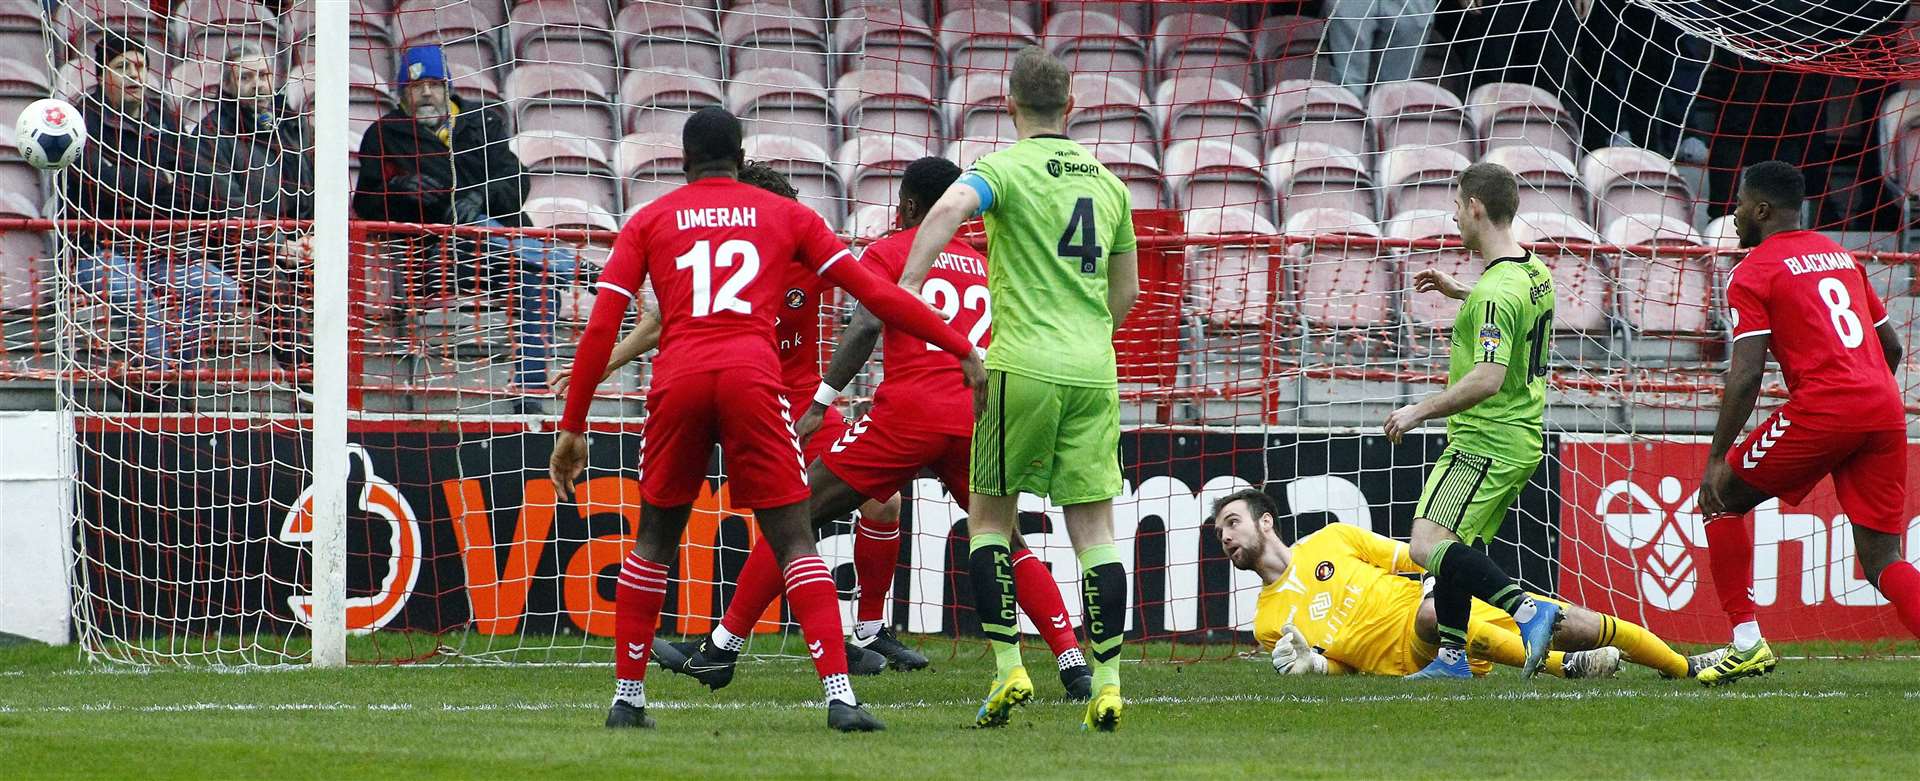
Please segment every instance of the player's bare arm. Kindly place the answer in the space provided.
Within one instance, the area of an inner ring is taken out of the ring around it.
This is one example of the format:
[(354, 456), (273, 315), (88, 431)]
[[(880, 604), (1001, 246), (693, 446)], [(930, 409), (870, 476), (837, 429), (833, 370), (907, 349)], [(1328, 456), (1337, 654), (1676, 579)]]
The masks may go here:
[(1889, 319), (1880, 323), (1875, 329), (1890, 369), (1894, 370), (1897, 377), (1897, 368), (1904, 355), (1904, 348), (1897, 331)]
[(1769, 349), (1770, 334), (1760, 333), (1741, 338), (1734, 343), (1709, 456), (1698, 499), (1698, 507), (1703, 514), (1714, 515), (1729, 511), (1725, 490), (1734, 474), (1725, 457), (1739, 437), (1756, 403)]
[[(661, 328), (658, 311), (653, 307), (643, 303), (636, 327), (618, 342), (614, 348), (601, 381), (605, 381), (616, 371), (656, 348), (659, 344)], [(571, 383), (571, 373), (563, 373), (554, 379), (550, 385), (551, 392), (557, 397), (564, 398)]]
[(1507, 366), (1492, 362), (1481, 362), (1461, 380), (1436, 394), (1413, 404), (1401, 407), (1390, 414), (1383, 425), (1383, 432), (1391, 442), (1399, 443), (1405, 434), (1430, 419), (1445, 417), (1470, 409), (1494, 395), (1499, 390), (1507, 372)]
[(899, 282), (900, 286), (917, 293), (940, 252), (952, 239), (964, 222), (978, 212), (981, 204), (979, 195), (972, 187), (965, 184), (955, 184), (949, 188), (933, 206), (923, 220), (912, 244)]
[(1465, 301), (1472, 288), (1460, 282), (1452, 275), (1436, 269), (1428, 268), (1416, 273), (1414, 277), (1414, 290), (1419, 293), (1438, 292), (1452, 299)]
[[(823, 380), (823, 385), (836, 392), (843, 391), (869, 360), (883, 330), (882, 322), (862, 305), (856, 305), (849, 324), (842, 335)], [(829, 404), (817, 397), (795, 425), (796, 435), (804, 442), (820, 427)]]
[(1140, 291), (1137, 251), (1128, 251), (1112, 255), (1109, 262), (1108, 303), (1115, 332), (1119, 330), (1138, 298)]

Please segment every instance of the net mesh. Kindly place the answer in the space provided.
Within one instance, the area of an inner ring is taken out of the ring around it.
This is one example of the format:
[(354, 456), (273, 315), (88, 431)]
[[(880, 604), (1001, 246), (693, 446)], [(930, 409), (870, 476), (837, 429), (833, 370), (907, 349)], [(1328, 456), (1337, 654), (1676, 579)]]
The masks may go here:
[[(1482, 2), (1469, 11), (1427, 3), (729, 2), (404, 0), (351, 3), (348, 116), (313, 115), (313, 3), (2, 3), (0, 118), (50, 93), (81, 107), (92, 139), (80, 164), (44, 177), (0, 146), (0, 272), (8, 393), (53, 393), (75, 422), (76, 632), (95, 657), (143, 663), (276, 664), (306, 659), (313, 134), (345, 129), (352, 156), (348, 609), (354, 661), (605, 659), (616, 569), (639, 516), (635, 465), (648, 359), (619, 370), (601, 387), (590, 476), (579, 508), (556, 503), (545, 469), (557, 405), (543, 389), (567, 364), (598, 267), (622, 218), (681, 183), (680, 124), (697, 107), (723, 104), (746, 122), (746, 154), (785, 173), (808, 205), (855, 243), (891, 229), (904, 166), (925, 154), (967, 163), (1014, 141), (1005, 73), (1018, 49), (1040, 44), (1070, 65), (1074, 108), (1065, 129), (1129, 187), (1142, 240), (1143, 297), (1120, 338), (1126, 487), (1115, 520), (1135, 599), (1128, 627), (1156, 659), (1223, 656), (1247, 649), (1258, 579), (1227, 564), (1206, 520), (1211, 499), (1247, 485), (1265, 486), (1282, 507), (1287, 542), (1337, 519), (1404, 537), (1427, 465), (1445, 443), (1436, 426), (1393, 448), (1377, 435), (1388, 411), (1443, 387), (1452, 301), (1411, 291), (1411, 273), (1429, 267), (1477, 277), (1452, 220), (1454, 176), (1473, 160), (1502, 162), (1522, 180), (1518, 237), (1548, 260), (1560, 297), (1549, 349), (1548, 455), (1491, 552), (1528, 586), (1647, 624), (1674, 640), (1718, 642), (1725, 630), (1704, 579), (1705, 536), (1692, 504), (1726, 358), (1725, 274), (1738, 254), (1727, 216), (1740, 167), (1778, 157), (1807, 170), (1809, 222), (1859, 252), (1904, 339), (1913, 337), (1915, 291), (1906, 248), (1920, 103), (1903, 84), (1917, 63), (1906, 3)], [(1838, 507), (1818, 496), (1807, 506), (1761, 510), (1758, 591), (1770, 634), (1805, 639), (1881, 639), (1897, 626), (1857, 574)], [(965, 638), (974, 627), (965, 576), (964, 515), (936, 480), (908, 485), (890, 620), (908, 632)], [(722, 453), (700, 497), (667, 604), (666, 632), (709, 630), (756, 535), (750, 513), (729, 503)], [(1078, 623), (1078, 570), (1055, 508), (1026, 498), (1022, 532), (1053, 570)], [(852, 526), (828, 529), (820, 548), (850, 598)], [(752, 649), (774, 653), (792, 632), (775, 605)], [(831, 293), (818, 331), (824, 359), (849, 309)], [(847, 394), (864, 400), (885, 374), (875, 360)], [(422, 44), (440, 44), (444, 62), (407, 55)], [(1898, 369), (1913, 404), (1913, 358)], [(1762, 410), (1785, 399), (1775, 375)]]

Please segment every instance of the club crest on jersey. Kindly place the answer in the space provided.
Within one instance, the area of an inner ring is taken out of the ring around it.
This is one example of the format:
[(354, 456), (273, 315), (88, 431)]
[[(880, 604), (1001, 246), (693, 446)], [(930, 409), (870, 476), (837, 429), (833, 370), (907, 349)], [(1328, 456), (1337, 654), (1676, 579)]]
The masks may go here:
[(1503, 335), (1499, 327), (1489, 322), (1483, 325), (1478, 334), (1481, 352), (1488, 355), (1493, 355), (1497, 352), (1503, 341)]
[(1331, 561), (1322, 561), (1316, 567), (1314, 573), (1316, 580), (1324, 582), (1329, 580), (1335, 575), (1335, 567)]
[(1048, 159), (1045, 164), (1046, 169), (1049, 175), (1057, 178), (1062, 174), (1062, 163), (1057, 159)]
[(806, 296), (805, 291), (799, 288), (791, 288), (785, 295), (786, 306), (793, 309), (799, 309), (805, 306), (806, 300)]

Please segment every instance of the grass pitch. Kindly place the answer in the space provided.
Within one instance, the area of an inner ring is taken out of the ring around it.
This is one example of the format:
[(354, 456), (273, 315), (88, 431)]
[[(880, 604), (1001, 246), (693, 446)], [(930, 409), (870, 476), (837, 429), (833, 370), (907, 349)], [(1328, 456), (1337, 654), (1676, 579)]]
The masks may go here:
[(520, 668), (458, 665), (221, 673), (198, 670), (107, 671), (78, 660), (75, 650), (27, 644), (0, 648), (0, 773), (8, 778), (74, 777), (469, 778), (577, 777), (714, 779), (746, 776), (812, 778), (1481, 778), (1912, 778), (1920, 773), (1920, 662), (1909, 660), (1788, 660), (1769, 678), (1712, 690), (1631, 667), (1611, 681), (1522, 680), (1508, 669), (1477, 682), (1408, 683), (1378, 678), (1285, 678), (1263, 660), (1129, 664), (1122, 675), (1130, 701), (1118, 735), (1082, 734), (1080, 705), (1064, 702), (1049, 658), (1029, 655), (1039, 696), (1004, 729), (985, 732), (967, 727), (993, 668), (982, 644), (964, 643), (956, 655), (941, 641), (931, 670), (856, 679), (858, 693), (889, 727), (873, 736), (829, 733), (811, 669), (796, 658), (744, 662), (733, 685), (717, 694), (657, 669), (648, 679), (658, 730), (611, 732), (600, 726), (610, 691), (610, 665)]

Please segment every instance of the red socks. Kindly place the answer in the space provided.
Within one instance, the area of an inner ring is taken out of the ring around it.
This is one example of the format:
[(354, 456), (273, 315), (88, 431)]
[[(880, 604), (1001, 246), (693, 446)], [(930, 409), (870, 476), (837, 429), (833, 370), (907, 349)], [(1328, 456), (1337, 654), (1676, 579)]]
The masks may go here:
[(806, 555), (794, 559), (785, 568), (786, 593), (792, 614), (800, 624), (817, 672), (821, 678), (848, 673), (838, 599), (831, 573), (818, 555)]
[(734, 635), (743, 638), (750, 637), (758, 620), (778, 596), (783, 588), (778, 565), (769, 544), (762, 537), (753, 547), (739, 577), (738, 583), (721, 620), (721, 626)]
[(617, 585), (616, 600), (616, 677), (623, 680), (640, 681), (644, 679), (666, 593), (668, 565), (650, 561), (630, 552), (623, 563)]
[(1908, 632), (1920, 638), (1920, 572), (1910, 563), (1901, 561), (1888, 566), (1880, 573), (1877, 585), (1882, 594), (1891, 601)]
[(887, 598), (893, 581), (900, 548), (900, 527), (897, 519), (889, 522), (869, 519), (863, 513), (856, 522), (853, 560), (858, 584), (857, 621), (883, 621), (886, 617)]
[(1016, 598), (1019, 606), (1035, 624), (1056, 656), (1077, 647), (1077, 641), (1058, 584), (1054, 581), (1047, 565), (1030, 551), (1023, 549), (1012, 556)]
[(1752, 534), (1743, 515), (1727, 513), (1709, 517), (1705, 523), (1709, 562), (1716, 590), (1723, 608), (1734, 626), (1755, 620), (1756, 612), (1752, 589), (1754, 546)]

